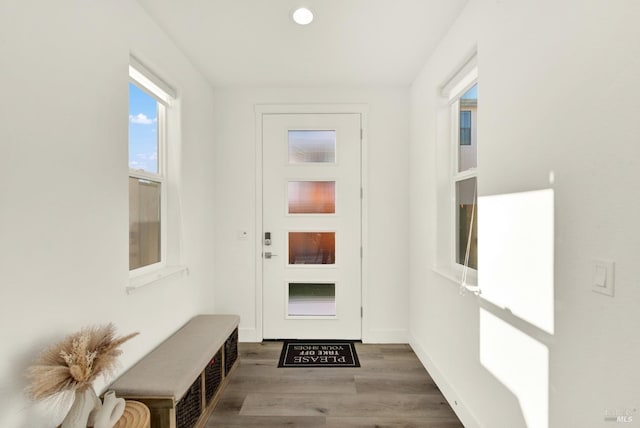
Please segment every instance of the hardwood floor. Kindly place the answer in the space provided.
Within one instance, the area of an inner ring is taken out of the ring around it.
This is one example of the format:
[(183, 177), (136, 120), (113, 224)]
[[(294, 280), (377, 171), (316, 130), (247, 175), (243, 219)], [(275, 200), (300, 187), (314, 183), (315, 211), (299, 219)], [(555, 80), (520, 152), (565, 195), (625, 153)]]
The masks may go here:
[(230, 427), (324, 427), (341, 428), (364, 427), (395, 427), (458, 428), (463, 426), (411, 349), (408, 345), (356, 345), (361, 368), (277, 368), (282, 342), (239, 343), (240, 363), (230, 380), (205, 428)]

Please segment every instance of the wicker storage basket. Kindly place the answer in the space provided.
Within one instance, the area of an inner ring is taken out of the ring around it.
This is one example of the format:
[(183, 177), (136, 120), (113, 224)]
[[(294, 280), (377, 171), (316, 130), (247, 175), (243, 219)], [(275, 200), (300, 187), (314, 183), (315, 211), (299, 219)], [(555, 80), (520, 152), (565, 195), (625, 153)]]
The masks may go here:
[(220, 385), (222, 378), (222, 350), (219, 350), (213, 357), (209, 363), (205, 368), (204, 372), (205, 380), (205, 400), (207, 404), (208, 404), (215, 394), (215, 393)]
[(190, 428), (194, 427), (202, 412), (200, 391), (201, 381), (199, 376), (185, 394), (178, 402), (176, 405), (176, 428)]
[(231, 369), (233, 365), (236, 361), (238, 356), (238, 329), (236, 328), (226, 341), (224, 346), (225, 352), (225, 373), (228, 374)]

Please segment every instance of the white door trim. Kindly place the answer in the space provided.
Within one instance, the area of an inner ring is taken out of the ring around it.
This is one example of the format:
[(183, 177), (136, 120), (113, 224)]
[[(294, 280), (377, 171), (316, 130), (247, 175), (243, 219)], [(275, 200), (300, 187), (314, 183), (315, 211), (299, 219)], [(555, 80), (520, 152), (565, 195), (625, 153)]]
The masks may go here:
[(256, 298), (254, 303), (256, 327), (256, 341), (263, 341), (263, 307), (262, 234), (263, 173), (262, 162), (262, 119), (264, 114), (317, 114), (350, 113), (360, 114), (362, 135), (361, 144), (361, 178), (362, 188), (361, 211), (361, 238), (362, 242), (361, 281), (361, 303), (363, 310), (361, 325), (363, 342), (367, 342), (369, 329), (368, 304), (368, 250), (368, 166), (367, 141), (368, 127), (367, 116), (369, 108), (369, 104), (256, 104), (254, 108), (255, 116), (255, 151), (256, 207), (255, 228), (256, 232), (255, 253), (255, 294)]

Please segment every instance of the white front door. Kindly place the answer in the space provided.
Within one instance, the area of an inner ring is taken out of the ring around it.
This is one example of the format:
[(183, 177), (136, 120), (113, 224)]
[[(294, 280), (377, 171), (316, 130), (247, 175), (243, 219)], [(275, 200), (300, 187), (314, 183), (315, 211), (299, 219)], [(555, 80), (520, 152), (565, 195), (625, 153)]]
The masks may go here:
[(267, 339), (297, 338), (304, 339), (361, 339), (361, 114), (262, 114), (263, 192), (263, 260), (263, 337)]

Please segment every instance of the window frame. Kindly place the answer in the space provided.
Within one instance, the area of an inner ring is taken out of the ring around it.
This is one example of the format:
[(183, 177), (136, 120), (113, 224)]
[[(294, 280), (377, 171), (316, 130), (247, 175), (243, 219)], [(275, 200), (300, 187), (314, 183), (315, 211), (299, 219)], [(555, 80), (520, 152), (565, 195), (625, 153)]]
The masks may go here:
[[(168, 139), (167, 118), (168, 114), (167, 109), (171, 107), (171, 102), (175, 97), (175, 92), (168, 93), (157, 83), (159, 79), (132, 57), (129, 67), (129, 82), (156, 100), (157, 106), (157, 151), (158, 173), (153, 173), (129, 168), (128, 177), (160, 183), (160, 261), (133, 269), (129, 268), (129, 275), (130, 279), (136, 278), (162, 270), (167, 268), (168, 205), (167, 152)], [(131, 142), (128, 141), (128, 148)]]
[[(460, 171), (460, 112), (461, 98), (469, 89), (478, 84), (477, 65), (462, 76), (459, 84), (454, 87), (449, 93), (449, 98), (451, 125), (451, 136), (450, 140), (451, 158), (450, 190), (451, 200), (451, 241), (451, 251), (450, 258), (452, 266), (458, 271), (462, 271), (468, 269), (472, 274), (473, 279), (477, 277), (477, 270), (467, 266), (457, 261), (459, 235), (458, 237), (459, 224), (459, 219), (457, 207), (457, 184), (463, 181), (471, 179), (476, 179), (476, 187), (478, 178), (477, 167), (473, 167)], [(476, 216), (477, 219), (477, 200), (478, 196), (476, 191)]]
[(456, 182), (476, 176), (478, 171), (466, 171), (458, 172), (459, 124), (460, 119), (459, 110), (459, 104), (453, 104), (463, 96), (470, 88), (479, 83), (477, 50), (474, 49), (458, 63), (439, 85), (436, 100), (437, 111), (436, 120), (436, 181), (435, 185), (436, 197), (436, 250), (434, 264), (432, 268), (435, 273), (460, 286), (460, 292), (464, 293), (463, 288), (476, 294), (477, 290), (477, 269), (465, 269), (462, 264), (457, 263), (457, 237)]

